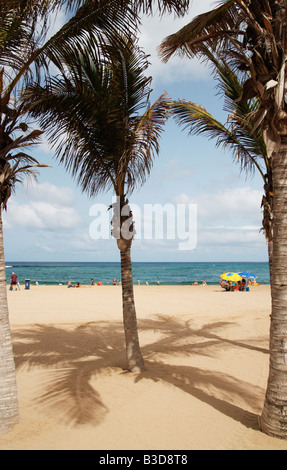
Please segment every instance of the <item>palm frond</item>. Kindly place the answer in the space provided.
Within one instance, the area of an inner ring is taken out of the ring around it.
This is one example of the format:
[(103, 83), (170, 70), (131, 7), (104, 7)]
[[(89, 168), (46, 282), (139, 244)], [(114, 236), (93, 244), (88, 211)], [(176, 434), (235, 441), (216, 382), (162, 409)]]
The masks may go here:
[(33, 26), (25, 14), (25, 12), (14, 10), (10, 10), (4, 18), (0, 16), (0, 65), (11, 68), (9, 74), (19, 71), (29, 56), (36, 47), (36, 43), (33, 37)]
[(2, 94), (3, 88), (1, 85), (0, 100), (0, 134), (1, 138), (0, 159), (0, 205), (6, 209), (8, 200), (17, 183), (22, 182), (24, 177), (37, 177), (36, 168), (41, 168), (47, 166), (40, 163), (33, 157), (24, 151), (28, 147), (30, 148), (39, 142), (43, 132), (37, 129), (31, 130), (24, 118), (23, 113), (23, 104), (20, 102), (11, 98), (9, 94)]
[[(173, 115), (177, 123), (181, 126), (183, 126), (183, 130), (187, 130), (189, 135), (198, 135), (202, 134), (206, 135), (209, 139), (226, 137), (231, 138), (227, 129), (221, 122), (217, 120), (202, 106), (189, 101), (180, 100), (169, 103)], [(217, 144), (220, 145), (221, 141)]]
[[(61, 76), (47, 80), (46, 88), (36, 85), (28, 89), (26, 95), (28, 108), (33, 117), (39, 118), (41, 126), (47, 129), (48, 138), (55, 151), (55, 156), (76, 179), (82, 190), (91, 195), (113, 187), (117, 194), (122, 195), (125, 187), (127, 192), (132, 191), (137, 182), (141, 183), (150, 170), (152, 150), (157, 150), (156, 140), (159, 136), (160, 120), (163, 125), (165, 114), (163, 110), (166, 101), (165, 97), (161, 97), (148, 113), (147, 109), (150, 90), (150, 78), (144, 75), (147, 65), (147, 58), (136, 44), (121, 35), (116, 37), (114, 41), (109, 40), (102, 51), (80, 48), (69, 54), (65, 53)], [(146, 117), (139, 118), (143, 110)], [(150, 143), (144, 143), (149, 137)], [(148, 128), (148, 118), (150, 123)]]
[(148, 175), (149, 175), (152, 167), (154, 158), (159, 152), (159, 141), (163, 131), (163, 127), (169, 115), (169, 103), (167, 94), (163, 93), (151, 106), (148, 107), (143, 115), (135, 117), (131, 122), (131, 130), (127, 146), (127, 151), (122, 156), (119, 163), (119, 174), (124, 173), (126, 180), (127, 194), (130, 194), (136, 187), (144, 184)]
[[(188, 12), (189, 6), (191, 2), (188, 0), (157, 0), (156, 2), (153, 0), (137, 0), (132, 2), (139, 13), (149, 14), (153, 14), (155, 8), (162, 15), (165, 13), (170, 13), (174, 12), (177, 16), (182, 16)], [(131, 4), (130, 0), (125, 2)]]
[(44, 168), (49, 166), (47, 165), (38, 163), (34, 163), (23, 165), (20, 157), (13, 165), (0, 159), (0, 206), (5, 210), (7, 210), (7, 204), (10, 197), (13, 191), (15, 191), (16, 185), (18, 183), (23, 183), (23, 179), (32, 178), (37, 181), (37, 177), (38, 173), (37, 168)]
[(172, 112), (177, 123), (191, 135), (206, 135), (208, 139), (216, 139), (216, 146), (224, 149), (228, 149), (233, 155), (235, 160), (241, 164), (242, 169), (251, 170), (256, 167), (264, 178), (264, 173), (257, 159), (261, 159), (264, 166), (264, 160), (259, 145), (254, 137), (245, 132), (242, 123), (236, 126), (231, 126), (231, 130), (216, 119), (201, 106), (191, 102), (178, 101), (170, 104)]
[(0, 121), (1, 141), (0, 158), (7, 160), (13, 160), (15, 151), (25, 147), (30, 147), (39, 143), (42, 135), (43, 131), (35, 129), (30, 131), (28, 124), (22, 120), (22, 104), (18, 105), (14, 102), (12, 107), (11, 105), (3, 106), (3, 100), (0, 99), (0, 110), (2, 105), (2, 109), (0, 112), (1, 119)]
[[(87, 3), (91, 9), (91, 7), (104, 8), (108, 9), (113, 5), (117, 5), (118, 8), (127, 8), (132, 3), (134, 7), (139, 11), (142, 11), (147, 14), (153, 12), (155, 5), (160, 12), (174, 12), (180, 15), (185, 14), (188, 10), (190, 3), (188, 0), (159, 0), (155, 3), (153, 0), (136, 0), (131, 2), (131, 0), (51, 0), (47, 1), (45, 0), (41, 1), (37, 0), (25, 0), (25, 8), (32, 13), (34, 10), (38, 9), (37, 15), (38, 17), (57, 9), (65, 7), (68, 9), (77, 9), (83, 5), (83, 3)], [(23, 7), (23, 0), (6, 0), (5, 2), (1, 2), (0, 11), (0, 15), (5, 15), (7, 11), (21, 7)]]
[(201, 52), (201, 44), (204, 43), (210, 49), (218, 48), (224, 44), (227, 32), (232, 36), (238, 32), (235, 28), (236, 8), (236, 0), (230, 0), (228, 1), (222, 1), (218, 7), (210, 11), (197, 16), (188, 24), (175, 33), (164, 39), (159, 48), (159, 54), (166, 63), (173, 54), (193, 56)]

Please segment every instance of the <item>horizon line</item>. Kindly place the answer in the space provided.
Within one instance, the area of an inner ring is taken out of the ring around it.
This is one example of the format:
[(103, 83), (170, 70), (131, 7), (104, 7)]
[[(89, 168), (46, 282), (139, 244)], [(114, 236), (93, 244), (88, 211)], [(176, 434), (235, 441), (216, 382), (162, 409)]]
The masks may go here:
[[(248, 263), (269, 263), (269, 260), (255, 261), (250, 260), (246, 261), (231, 260), (229, 261), (224, 260), (222, 261), (215, 261), (211, 260), (205, 261), (173, 261), (169, 260), (165, 261), (160, 260), (154, 261), (143, 261), (135, 260), (131, 263), (180, 263), (184, 264), (195, 263)], [(86, 261), (74, 260), (66, 261), (62, 260), (58, 261), (52, 260), (14, 260), (5, 260), (5, 264), (8, 263), (31, 263), (35, 262), (40, 263), (83, 263), (116, 263), (120, 264), (122, 261), (110, 261), (104, 260)]]

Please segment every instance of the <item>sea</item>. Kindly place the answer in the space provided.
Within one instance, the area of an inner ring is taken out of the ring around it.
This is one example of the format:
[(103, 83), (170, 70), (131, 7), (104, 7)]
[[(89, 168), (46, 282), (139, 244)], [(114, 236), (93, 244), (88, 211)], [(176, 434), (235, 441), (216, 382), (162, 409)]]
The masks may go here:
[[(257, 281), (261, 284), (270, 284), (269, 269), (269, 265), (265, 262), (133, 262), (133, 280), (134, 284), (144, 284), (147, 282), (151, 285), (156, 285), (159, 281), (161, 285), (188, 285), (196, 281), (200, 284), (205, 279), (208, 284), (215, 285), (220, 282), (220, 275), (225, 272), (248, 272), (255, 275)], [(96, 284), (99, 280), (104, 285), (112, 285), (113, 278), (121, 280), (121, 272), (120, 263), (114, 262), (6, 262), (6, 275), (7, 283), (9, 283), (12, 272), (16, 273), (20, 282), (24, 284), (26, 279), (30, 279), (30, 284), (51, 285), (64, 285), (70, 280), (73, 284), (78, 282), (82, 285), (89, 285), (92, 278)]]

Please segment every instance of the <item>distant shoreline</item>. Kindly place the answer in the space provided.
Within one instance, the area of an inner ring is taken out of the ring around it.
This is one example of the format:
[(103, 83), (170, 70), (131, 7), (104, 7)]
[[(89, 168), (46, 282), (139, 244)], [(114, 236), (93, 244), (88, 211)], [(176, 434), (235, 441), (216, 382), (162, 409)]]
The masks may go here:
[[(251, 263), (181, 262), (133, 262), (133, 281), (136, 286), (139, 280), (142, 285), (147, 282), (151, 285), (155, 285), (160, 281), (160, 285), (189, 285), (197, 281), (200, 285), (205, 279), (207, 284), (216, 285), (220, 282), (220, 277), (223, 272), (245, 272), (254, 273), (258, 283), (268, 285), (270, 281), (269, 263), (261, 262)], [(33, 262), (21, 263), (6, 261), (6, 274), (7, 284), (9, 284), (13, 270), (18, 277), (20, 284), (24, 284), (26, 279), (30, 279), (31, 284), (38, 282), (39, 284), (56, 285), (62, 284), (67, 285), (70, 280), (74, 285), (78, 282), (85, 285), (89, 285), (93, 278), (94, 283), (100, 282), (104, 285), (112, 285), (114, 277), (117, 281), (121, 280), (121, 266), (119, 262)]]
[[(214, 284), (210, 283), (205, 286), (201, 284), (196, 285), (192, 284), (163, 284), (158, 285), (155, 283), (151, 283), (147, 285), (143, 283), (139, 285), (135, 283), (133, 285), (137, 288), (142, 288), (146, 289), (151, 288), (184, 288), (203, 288), (215, 288), (217, 287), (222, 290), (219, 282)], [(68, 288), (66, 284), (49, 284), (47, 283), (36, 285), (33, 282), (30, 286), (30, 290), (33, 289), (40, 289), (41, 287), (50, 288)], [(80, 285), (85, 288), (97, 289), (102, 288), (106, 288), (117, 289), (121, 287), (121, 285), (112, 286), (112, 284), (108, 284), (96, 285), (92, 286), (89, 284), (84, 284), (84, 283)], [(262, 284), (257, 285), (259, 286), (250, 286), (254, 289), (258, 289), (261, 287), (270, 287), (270, 283)], [(24, 283), (20, 283), (20, 290), (27, 290)], [(9, 291), (10, 283), (7, 283), (7, 287)], [(72, 286), (75, 287), (75, 285)]]
[[(86, 265), (90, 265), (113, 264), (120, 265), (120, 261), (30, 261), (24, 260), (26, 261), (6, 261), (6, 267), (10, 267), (20, 265), (44, 265), (79, 265), (77, 264)], [(216, 265), (225, 264), (269, 264), (269, 261), (133, 261), (133, 264), (188, 264), (218, 264)]]

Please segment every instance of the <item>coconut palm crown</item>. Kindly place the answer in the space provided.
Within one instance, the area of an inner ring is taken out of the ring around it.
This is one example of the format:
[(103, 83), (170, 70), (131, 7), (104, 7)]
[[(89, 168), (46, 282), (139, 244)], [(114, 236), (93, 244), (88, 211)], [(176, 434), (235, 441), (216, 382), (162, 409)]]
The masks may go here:
[(259, 0), (244, 1), (232, 0), (223, 0), (215, 9), (197, 16), (188, 24), (176, 33), (172, 34), (163, 41), (160, 47), (160, 53), (164, 61), (169, 60), (173, 54), (204, 57), (206, 48), (228, 55), (233, 61), (234, 66), (240, 71), (247, 73), (241, 97), (241, 102), (256, 96), (260, 98), (260, 105), (257, 113), (256, 126), (261, 126), (265, 134), (265, 141), (269, 156), (281, 146), (281, 136), (287, 135), (287, 113), (286, 109), (287, 93), (286, 66), (287, 42), (287, 17), (285, 0), (267, 0), (263, 2)]

